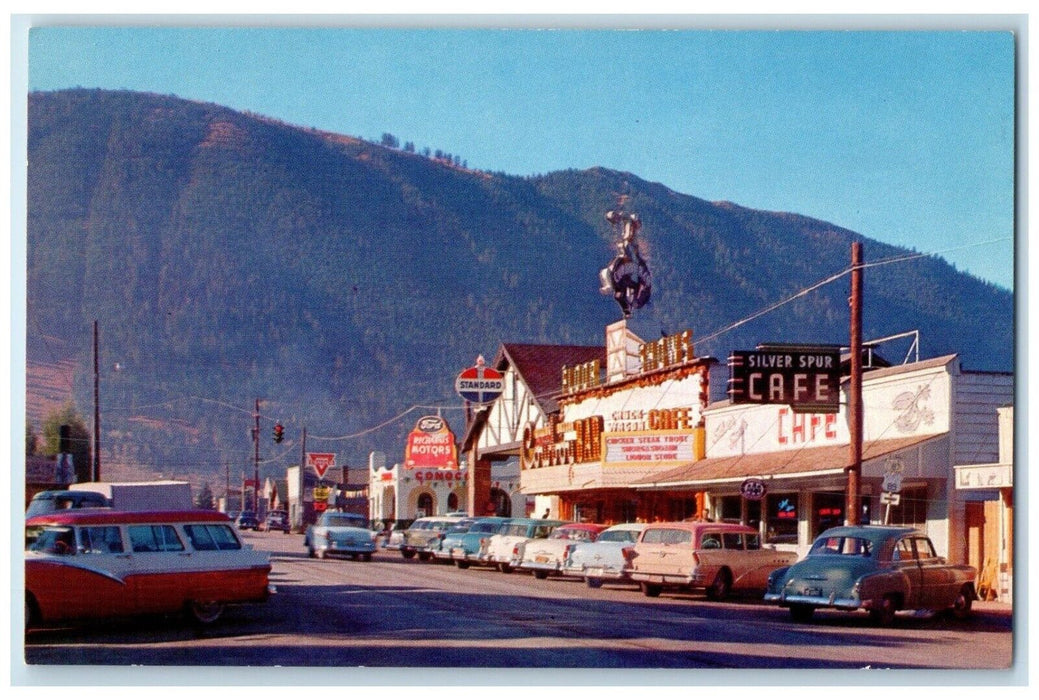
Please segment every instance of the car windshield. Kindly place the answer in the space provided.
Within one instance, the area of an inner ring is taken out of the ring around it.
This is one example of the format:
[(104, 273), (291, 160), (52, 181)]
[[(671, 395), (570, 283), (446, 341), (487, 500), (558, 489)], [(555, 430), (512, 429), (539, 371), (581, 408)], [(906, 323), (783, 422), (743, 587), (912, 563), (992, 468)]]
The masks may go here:
[(75, 553), (75, 539), (73, 529), (66, 527), (46, 527), (29, 548), (33, 551), (39, 551), (55, 554), (70, 555)]
[(340, 527), (358, 527), (363, 528), (367, 526), (367, 521), (363, 516), (344, 514), (330, 514), (326, 513), (322, 518), (322, 522), (325, 526)]
[(821, 537), (815, 541), (808, 556), (827, 555), (861, 556), (866, 557), (871, 555), (873, 546), (872, 542), (863, 538), (835, 536), (831, 537)]
[(470, 530), (471, 532), (486, 533), (490, 533), (497, 532), (501, 526), (499, 523), (488, 522), (484, 523), (477, 523), (472, 526)]
[(602, 542), (618, 542), (631, 543), (636, 541), (639, 532), (632, 530), (617, 530), (604, 532), (598, 537), (597, 541)]
[(594, 539), (594, 533), (587, 530), (575, 528), (557, 528), (547, 537), (550, 539), (564, 539), (576, 541), (590, 541)]

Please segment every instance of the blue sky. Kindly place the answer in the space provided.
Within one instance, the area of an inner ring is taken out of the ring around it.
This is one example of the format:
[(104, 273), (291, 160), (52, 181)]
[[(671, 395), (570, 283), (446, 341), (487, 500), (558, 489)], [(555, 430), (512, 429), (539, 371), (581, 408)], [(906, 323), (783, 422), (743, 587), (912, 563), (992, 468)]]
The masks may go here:
[(377, 140), (385, 131), (417, 145), (458, 155), (474, 168), (524, 175), (599, 165), (628, 172), (696, 197), (821, 218), (872, 238), (945, 257), (959, 269), (1013, 290), (1015, 125), (1014, 36), (1008, 31), (586, 30), (275, 27), (167, 27), (163, 26), (37, 27), (30, 32), (28, 89), (51, 90), (78, 86), (149, 91), (222, 104), (306, 126)]

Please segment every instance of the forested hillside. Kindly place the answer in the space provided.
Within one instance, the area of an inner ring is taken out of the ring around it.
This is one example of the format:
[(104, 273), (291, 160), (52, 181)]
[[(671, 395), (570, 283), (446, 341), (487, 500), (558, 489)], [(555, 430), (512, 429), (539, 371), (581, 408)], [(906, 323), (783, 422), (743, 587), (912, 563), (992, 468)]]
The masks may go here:
[[(631, 326), (647, 339), (689, 327), (701, 339), (848, 266), (853, 232), (811, 218), (704, 201), (628, 174), (601, 169), (522, 177), (468, 170), (455, 158), (439, 158), (168, 96), (92, 89), (30, 95), (28, 146), (28, 362), (75, 361), (75, 401), (85, 415), (92, 407), (91, 324), (100, 324), (104, 461), (141, 463), (168, 477), (234, 474), (251, 466), (252, 402), (261, 397), (264, 471), (273, 475), (299, 460), (299, 433), (308, 427), (308, 449), (338, 452), (342, 463), (361, 464), (372, 448), (400, 460), (404, 437), (427, 407), (390, 421), (413, 406), (442, 406), (457, 435), (464, 429), (453, 377), (482, 353), (491, 359), (501, 342), (601, 344), (605, 325), (621, 317), (615, 303), (598, 292), (598, 272), (613, 255), (611, 230), (603, 217), (622, 193), (643, 222), (641, 237), (654, 277), (652, 304), (636, 312)], [(1009, 292), (960, 273), (938, 258), (926, 257), (866, 271), (865, 338), (919, 329), (924, 356), (959, 352), (967, 369), (1013, 369), (1013, 297)], [(721, 358), (764, 341), (846, 343), (848, 283), (842, 279), (754, 321), (697, 345), (697, 353)], [(897, 257), (909, 251), (866, 240), (867, 262)], [(276, 447), (269, 442), (270, 424), (285, 422), (289, 441)]]

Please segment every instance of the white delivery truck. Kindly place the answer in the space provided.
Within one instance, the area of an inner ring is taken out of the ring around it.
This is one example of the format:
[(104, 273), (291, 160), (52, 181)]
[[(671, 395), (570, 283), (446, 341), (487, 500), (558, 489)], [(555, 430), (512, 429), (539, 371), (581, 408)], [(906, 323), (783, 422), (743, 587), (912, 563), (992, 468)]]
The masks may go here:
[(195, 508), (192, 497), (190, 484), (185, 481), (159, 480), (144, 482), (85, 482), (72, 484), (67, 488), (72, 491), (90, 491), (101, 494), (109, 500), (114, 510), (129, 511), (191, 510)]

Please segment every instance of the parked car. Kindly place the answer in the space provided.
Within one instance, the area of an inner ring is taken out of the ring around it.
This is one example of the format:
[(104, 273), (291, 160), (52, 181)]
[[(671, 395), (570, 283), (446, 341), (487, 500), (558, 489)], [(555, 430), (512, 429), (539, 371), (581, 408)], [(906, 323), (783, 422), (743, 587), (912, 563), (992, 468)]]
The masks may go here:
[(511, 573), (519, 563), (522, 557), (524, 547), (528, 540), (547, 538), (555, 528), (562, 525), (564, 521), (544, 519), (514, 518), (503, 524), (496, 533), (482, 542), (478, 559), (481, 564), (498, 568), (502, 573)]
[(242, 511), (238, 516), (235, 522), (236, 527), (241, 530), (252, 529), (250, 530), (259, 531), (260, 524), (255, 512), (251, 511)]
[(446, 550), (449, 558), (460, 569), (467, 569), (472, 565), (480, 563), (479, 556), (482, 543), (499, 531), (503, 524), (508, 522), (509, 518), (494, 516), (489, 516), (474, 520), (465, 532), (447, 534), (441, 544), (441, 552)]
[(777, 551), (773, 548), (762, 548), (759, 531), (745, 525), (694, 521), (652, 523), (644, 529), (634, 547), (627, 550), (631, 579), (638, 582), (645, 596), (657, 597), (665, 587), (704, 591), (711, 600), (725, 599), (733, 591), (763, 591), (773, 570), (793, 563), (798, 558), (794, 552)]
[(269, 554), (244, 544), (226, 515), (209, 510), (130, 512), (102, 509), (61, 510), (29, 519), (27, 525), (41, 528), (40, 536), (25, 553), (25, 605), (27, 629), (56, 622), (187, 611), (198, 623), (209, 623), (218, 619), (227, 605), (266, 601), (271, 591)]
[(913, 528), (881, 526), (848, 526), (828, 529), (816, 539), (806, 557), (791, 566), (778, 569), (770, 576), (764, 599), (789, 609), (794, 620), (808, 621), (818, 607), (850, 611), (865, 609), (876, 624), (891, 625), (897, 611), (906, 609), (949, 610), (958, 618), (968, 618), (976, 598), (975, 583), (977, 572), (972, 566), (950, 564), (937, 554), (929, 538)]
[(403, 557), (409, 559), (418, 555), (420, 560), (426, 561), (432, 558), (432, 552), (430, 548), (438, 542), (440, 535), (444, 533), (453, 525), (464, 518), (459, 515), (446, 515), (442, 516), (425, 517), (415, 520), (405, 531), (400, 546), (400, 550)]
[(277, 510), (268, 512), (265, 524), (265, 530), (270, 531), (279, 530), (287, 534), (290, 533), (291, 527), (287, 511)]
[(561, 572), (565, 576), (575, 576), (583, 579), (590, 588), (599, 588), (604, 581), (619, 582), (629, 582), (630, 577), (624, 552), (624, 547), (630, 547), (637, 541), (639, 534), (648, 526), (643, 523), (626, 523), (612, 526), (601, 532), (595, 540), (590, 542), (579, 542), (569, 547)]
[(33, 496), (27, 508), (25, 517), (29, 518), (54, 511), (68, 509), (106, 507), (111, 507), (111, 501), (102, 494), (91, 491), (65, 490), (46, 490), (38, 493)]
[(404, 534), (410, 524), (410, 521), (397, 521), (390, 529), (384, 530), (382, 546), (382, 549), (399, 551), (404, 541)]
[(336, 511), (325, 511), (319, 517), (316, 523), (307, 528), (304, 539), (304, 546), (308, 552), (308, 556), (322, 559), (331, 554), (345, 554), (356, 560), (370, 561), (376, 548), (375, 534), (368, 526), (368, 519), (362, 515)]
[(555, 528), (547, 538), (533, 540), (525, 544), (518, 566), (519, 569), (532, 572), (537, 579), (545, 579), (551, 574), (558, 574), (561, 570), (569, 548), (581, 542), (594, 542), (598, 536), (607, 526), (598, 524), (578, 523), (569, 523)]
[(451, 558), (450, 549), (454, 544), (458, 542), (460, 537), (469, 531), (470, 527), (476, 522), (476, 518), (463, 517), (445, 531), (440, 534), (436, 540), (429, 545), (428, 549), (434, 559), (440, 563), (451, 563)]

